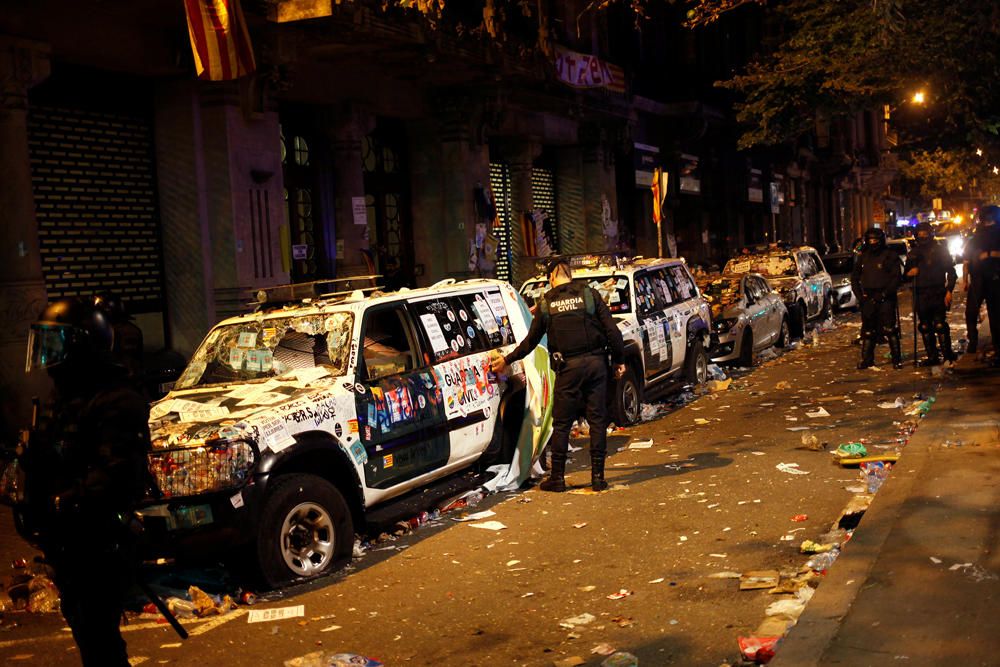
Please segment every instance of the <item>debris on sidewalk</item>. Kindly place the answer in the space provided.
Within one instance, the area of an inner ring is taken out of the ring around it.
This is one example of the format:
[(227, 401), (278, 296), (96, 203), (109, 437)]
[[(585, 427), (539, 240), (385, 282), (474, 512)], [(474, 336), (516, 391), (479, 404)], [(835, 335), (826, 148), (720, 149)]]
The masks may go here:
[(291, 606), (265, 609), (260, 609), (250, 610), (247, 616), (248, 623), (254, 623), (284, 620), (304, 616), (304, 605)]
[(838, 528), (846, 530), (852, 530), (857, 527), (866, 511), (870, 505), (873, 496), (865, 494), (861, 494), (852, 496), (851, 500), (842, 512), (835, 524)]
[(706, 388), (710, 393), (714, 393), (728, 390), (732, 382), (731, 377), (723, 380), (711, 380), (706, 383)]
[(616, 649), (608, 643), (600, 643), (591, 648), (591, 653), (594, 654), (604, 656), (609, 656), (615, 653)]
[(197, 617), (202, 618), (213, 615), (224, 615), (237, 606), (230, 596), (225, 595), (220, 598), (211, 596), (206, 593), (196, 586), (189, 586), (189, 595), (194, 606), (194, 613)]
[(567, 629), (572, 629), (592, 623), (596, 618), (595, 616), (589, 613), (584, 613), (577, 616), (564, 619), (559, 622), (560, 627)]
[(785, 473), (797, 475), (806, 475), (810, 472), (799, 469), (799, 463), (787, 463), (781, 462), (776, 465), (775, 468), (780, 471)]
[(843, 467), (850, 467), (859, 466), (863, 464), (874, 462), (887, 462), (894, 463), (898, 461), (900, 455), (896, 454), (887, 453), (879, 455), (867, 455), (863, 457), (853, 458), (842, 458), (837, 462)]
[(497, 514), (491, 510), (485, 510), (468, 514), (464, 513), (456, 517), (452, 517), (452, 521), (459, 522), (480, 521), (479, 520), (491, 517)]
[(781, 636), (751, 636), (749, 637), (738, 637), (737, 639), (741, 654), (744, 659), (760, 664), (765, 664), (771, 660), (775, 654), (775, 647)]
[(808, 515), (806, 514), (798, 514), (791, 517), (791, 521), (796, 522), (803, 522), (808, 520)]
[(810, 418), (819, 418), (832, 416), (825, 408), (821, 407), (817, 407), (815, 410), (806, 412), (806, 416)]
[(468, 524), (470, 527), (494, 531), (502, 530), (507, 528), (506, 525), (498, 521), (487, 521), (480, 523), (470, 523)]
[(747, 571), (740, 575), (739, 590), (754, 590), (767, 588), (771, 588), (778, 585), (780, 575), (777, 570), (762, 570), (758, 571)]
[(647, 449), (652, 447), (653, 443), (652, 438), (648, 438), (644, 439), (633, 439), (630, 443), (627, 449)]
[(567, 658), (555, 660), (553, 662), (553, 667), (577, 667), (586, 663), (586, 662), (581, 656), (572, 656)]
[(606, 598), (610, 600), (620, 600), (633, 595), (634, 594), (632, 591), (625, 589), (620, 589), (618, 592), (607, 595)]
[(10, 576), (4, 579), (0, 592), (0, 613), (8, 611), (25, 611), (33, 613), (42, 613), (59, 612), (60, 598), (58, 590), (52, 580), (53, 572), (49, 566), (37, 560), (17, 559), (12, 563), (13, 571)]
[(867, 449), (861, 442), (851, 442), (849, 443), (842, 443), (831, 453), (835, 456), (841, 459), (850, 459), (863, 457), (867, 456)]
[(607, 658), (601, 663), (601, 667), (638, 667), (639, 662), (637, 657), (627, 652), (617, 652)]
[(866, 484), (868, 493), (873, 494), (877, 492), (887, 478), (891, 470), (892, 464), (881, 461), (862, 462), (859, 466), (862, 478)]
[(371, 658), (351, 653), (337, 653), (321, 651), (316, 651), (284, 662), (284, 667), (383, 667), (383, 663)]
[(894, 402), (882, 402), (878, 403), (878, 407), (882, 409), (896, 409), (904, 407), (905, 403), (901, 397), (897, 397)]
[(839, 548), (839, 545), (835, 543), (820, 543), (810, 540), (804, 540), (800, 545), (800, 553), (805, 554), (813, 554), (827, 552)]

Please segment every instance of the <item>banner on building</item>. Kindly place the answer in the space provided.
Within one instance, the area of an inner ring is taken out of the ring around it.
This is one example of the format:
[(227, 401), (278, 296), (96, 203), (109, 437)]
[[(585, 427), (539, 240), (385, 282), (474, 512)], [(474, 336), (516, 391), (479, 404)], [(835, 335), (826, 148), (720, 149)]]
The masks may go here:
[(233, 80), (251, 73), (255, 70), (255, 63), (248, 32), (239, 0), (184, 0), (190, 40), (198, 77), (204, 80), (218, 81)]
[(682, 153), (680, 156), (678, 172), (678, 182), (680, 193), (696, 194), (700, 194), (700, 180), (699, 157)]
[(604, 88), (612, 92), (624, 94), (625, 90), (624, 75), (623, 69), (616, 65), (603, 61), (592, 55), (578, 53), (564, 49), (558, 49), (555, 58), (555, 66), (557, 78), (564, 83), (573, 87), (582, 88)]

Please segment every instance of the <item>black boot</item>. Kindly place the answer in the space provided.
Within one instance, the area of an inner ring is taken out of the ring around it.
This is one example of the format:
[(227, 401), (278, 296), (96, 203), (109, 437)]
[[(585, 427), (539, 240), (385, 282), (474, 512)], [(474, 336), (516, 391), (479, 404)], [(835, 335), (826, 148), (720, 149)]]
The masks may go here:
[(924, 344), (925, 350), (928, 356), (925, 360), (920, 363), (921, 366), (935, 366), (940, 364), (940, 359), (936, 339), (933, 332), (922, 332), (922, 337)]
[(966, 353), (973, 354), (977, 353), (978, 345), (978, 334), (970, 332), (968, 336), (968, 343), (966, 349)]
[(861, 342), (861, 360), (857, 367), (859, 370), (868, 368), (874, 366), (874, 355), (876, 343), (874, 338), (863, 338)]
[(562, 492), (566, 490), (565, 477), (566, 457), (566, 453), (561, 453), (551, 452), (551, 470), (548, 478), (539, 484), (539, 489), (551, 492)]
[(950, 328), (945, 324), (944, 329), (938, 332), (939, 344), (942, 355), (945, 361), (954, 362), (957, 358), (952, 347), (950, 332)]
[(902, 360), (900, 339), (898, 334), (892, 333), (887, 336), (890, 350), (892, 365), (894, 369), (903, 369)]
[(591, 483), (593, 491), (602, 491), (608, 489), (608, 484), (605, 480), (604, 474), (606, 453), (591, 451)]

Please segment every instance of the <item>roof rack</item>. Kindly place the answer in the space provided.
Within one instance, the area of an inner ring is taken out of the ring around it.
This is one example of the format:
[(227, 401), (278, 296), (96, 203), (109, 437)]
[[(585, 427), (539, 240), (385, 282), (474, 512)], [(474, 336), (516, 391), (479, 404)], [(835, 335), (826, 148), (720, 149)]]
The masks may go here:
[[(262, 288), (255, 292), (256, 300), (248, 305), (259, 307), (278, 307), (292, 303), (332, 297), (349, 295), (359, 289), (363, 292), (381, 289), (381, 286), (371, 285), (357, 288), (353, 287), (352, 282), (371, 282), (384, 276), (377, 274), (372, 274), (320, 280), (300, 283), (293, 283)], [(346, 285), (347, 289), (329, 289), (333, 286), (342, 287)]]
[(569, 254), (558, 254), (542, 257), (536, 259), (536, 269), (540, 272), (546, 273), (553, 263), (562, 261), (568, 263), (571, 268), (596, 268), (604, 266), (620, 269), (633, 263), (645, 259), (641, 256), (634, 256), (624, 251), (604, 251), (600, 252)]

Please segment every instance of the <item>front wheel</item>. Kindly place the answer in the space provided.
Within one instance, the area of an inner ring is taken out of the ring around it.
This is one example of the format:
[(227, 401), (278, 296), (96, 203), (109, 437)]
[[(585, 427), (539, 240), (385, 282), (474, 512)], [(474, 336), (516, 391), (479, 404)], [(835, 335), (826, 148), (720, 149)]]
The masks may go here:
[(737, 364), (741, 367), (746, 368), (752, 366), (754, 357), (753, 342), (753, 334), (751, 329), (748, 325), (744, 330), (741, 338), (739, 354)]
[(829, 319), (832, 315), (833, 308), (831, 296), (829, 291), (826, 291), (824, 297), (823, 306), (819, 317), (820, 321), (824, 321)]
[(688, 381), (697, 384), (702, 384), (706, 382), (708, 377), (708, 358), (702, 342), (700, 338), (696, 338), (689, 346), (687, 352), (687, 356), (685, 360), (685, 376)]
[(806, 309), (804, 304), (800, 302), (788, 309), (788, 315), (790, 319), (789, 325), (790, 333), (793, 338), (801, 338), (805, 335), (806, 321)]
[(266, 583), (275, 588), (295, 580), (312, 579), (331, 571), (348, 562), (353, 551), (354, 532), (352, 518), (346, 501), (338, 489), (321, 477), (308, 474), (292, 474), (276, 479), (266, 499), (258, 531), (257, 544), (258, 565)]
[(781, 323), (779, 334), (776, 343), (777, 347), (782, 348), (787, 348), (791, 342), (791, 336), (787, 317), (783, 317)]
[(618, 426), (629, 426), (639, 421), (641, 409), (641, 391), (634, 371), (631, 367), (627, 367), (624, 375), (614, 382), (614, 399), (612, 407), (614, 420)]

